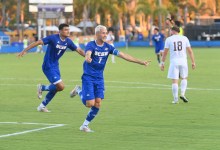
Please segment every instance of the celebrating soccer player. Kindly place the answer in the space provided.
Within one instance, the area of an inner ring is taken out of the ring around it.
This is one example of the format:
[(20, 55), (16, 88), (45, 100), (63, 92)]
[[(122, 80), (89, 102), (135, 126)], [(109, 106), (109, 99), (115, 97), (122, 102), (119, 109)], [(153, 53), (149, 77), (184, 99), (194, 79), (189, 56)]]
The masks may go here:
[(46, 37), (31, 44), (21, 52), (18, 55), (18, 57), (22, 57), (28, 50), (39, 45), (48, 45), (47, 48), (44, 58), (42, 69), (45, 75), (51, 84), (49, 85), (43, 85), (39, 84), (37, 89), (38, 97), (40, 100), (42, 97), (42, 91), (48, 91), (47, 95), (46, 96), (42, 102), (37, 108), (38, 111), (43, 112), (49, 112), (47, 108), (46, 107), (48, 104), (56, 94), (58, 92), (64, 90), (64, 84), (61, 78), (59, 66), (59, 62), (58, 62), (61, 56), (63, 55), (67, 48), (71, 49), (73, 51), (77, 51), (82, 57), (86, 53), (82, 50), (73, 43), (71, 39), (68, 38), (70, 33), (69, 25), (67, 24), (60, 24), (59, 27), (59, 34), (54, 34)]
[(109, 54), (112, 54), (122, 58), (128, 61), (140, 64), (141, 65), (147, 66), (150, 62), (151, 61), (144, 61), (140, 60), (122, 52), (121, 52), (106, 42), (105, 43), (107, 36), (107, 30), (105, 26), (99, 25), (95, 28), (95, 30), (96, 40), (92, 41), (91, 41), (86, 45), (85, 52), (85, 60), (83, 66), (82, 85), (82, 89), (81, 91), (81, 87), (77, 85), (71, 92), (69, 96), (73, 97), (78, 94), (81, 98), (82, 102), (86, 107), (90, 108), (90, 110), (84, 122), (80, 128), (81, 131), (88, 132), (93, 132), (88, 126), (89, 124), (94, 118), (98, 113), (100, 108), (102, 99), (104, 99), (104, 82), (103, 73)]

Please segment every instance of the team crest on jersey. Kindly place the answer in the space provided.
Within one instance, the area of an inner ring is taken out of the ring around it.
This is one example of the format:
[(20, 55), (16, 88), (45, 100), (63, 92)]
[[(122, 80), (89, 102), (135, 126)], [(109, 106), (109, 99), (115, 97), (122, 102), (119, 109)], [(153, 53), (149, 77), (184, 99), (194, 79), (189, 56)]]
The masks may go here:
[(109, 48), (105, 48), (106, 52), (108, 49)]

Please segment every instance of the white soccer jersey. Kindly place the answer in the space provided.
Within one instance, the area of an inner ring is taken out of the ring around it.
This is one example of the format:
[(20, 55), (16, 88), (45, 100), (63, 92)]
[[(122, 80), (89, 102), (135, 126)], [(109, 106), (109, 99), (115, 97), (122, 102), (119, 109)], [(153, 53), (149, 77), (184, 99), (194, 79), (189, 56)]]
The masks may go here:
[(186, 49), (187, 47), (191, 47), (188, 39), (186, 36), (178, 35), (173, 35), (169, 37), (168, 37), (165, 42), (165, 48), (168, 48), (170, 52), (170, 63), (173, 64), (179, 65), (186, 64), (187, 62), (187, 56)]
[(114, 46), (114, 42), (113, 44), (115, 38), (114, 35), (110, 34), (108, 34), (106, 40), (107, 41), (111, 41), (111, 44), (110, 45)]

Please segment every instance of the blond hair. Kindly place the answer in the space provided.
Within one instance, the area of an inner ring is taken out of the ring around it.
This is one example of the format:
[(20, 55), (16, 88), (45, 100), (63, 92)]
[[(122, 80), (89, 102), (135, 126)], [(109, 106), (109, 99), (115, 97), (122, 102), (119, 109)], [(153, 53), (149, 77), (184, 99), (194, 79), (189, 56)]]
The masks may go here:
[(106, 27), (102, 25), (97, 25), (99, 26), (96, 26), (95, 30), (95, 34), (101, 31), (101, 29), (103, 29), (107, 30), (107, 28)]

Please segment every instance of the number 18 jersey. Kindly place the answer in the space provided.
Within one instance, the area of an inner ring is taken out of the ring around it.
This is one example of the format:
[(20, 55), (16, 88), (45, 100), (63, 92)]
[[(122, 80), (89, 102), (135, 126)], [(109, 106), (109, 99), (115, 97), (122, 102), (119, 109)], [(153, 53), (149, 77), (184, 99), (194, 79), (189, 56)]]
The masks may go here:
[(169, 37), (168, 37), (165, 42), (165, 47), (163, 48), (168, 48), (170, 52), (170, 63), (173, 63), (179, 65), (187, 63), (187, 56), (186, 49), (187, 47), (191, 47), (188, 39), (186, 36), (178, 35), (173, 35)]

